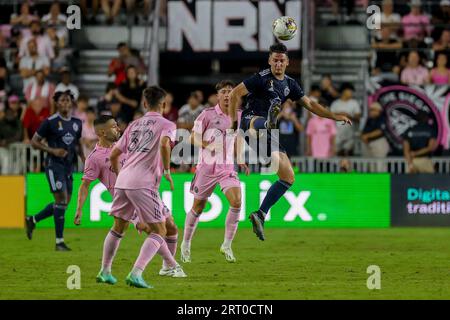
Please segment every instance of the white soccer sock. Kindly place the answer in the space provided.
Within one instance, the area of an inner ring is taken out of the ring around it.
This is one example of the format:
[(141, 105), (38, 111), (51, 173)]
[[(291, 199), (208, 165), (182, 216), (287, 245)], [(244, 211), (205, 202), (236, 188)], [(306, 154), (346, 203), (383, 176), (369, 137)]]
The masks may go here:
[(59, 244), (64, 243), (64, 238), (56, 238), (56, 244)]
[(142, 270), (138, 268), (134, 267), (131, 272), (132, 274), (133, 275), (138, 277), (142, 276), (143, 270)]
[(233, 240), (228, 239), (224, 239), (223, 246), (229, 248), (231, 247), (232, 241)]

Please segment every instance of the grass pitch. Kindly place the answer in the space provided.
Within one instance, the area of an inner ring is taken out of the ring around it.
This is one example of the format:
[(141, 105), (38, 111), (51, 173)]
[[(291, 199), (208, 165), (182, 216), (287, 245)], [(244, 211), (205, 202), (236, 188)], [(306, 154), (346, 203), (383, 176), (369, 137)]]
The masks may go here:
[[(33, 241), (26, 240), (24, 230), (0, 230), (0, 299), (450, 299), (450, 230), (442, 228), (360, 229), (267, 229), (265, 242), (258, 241), (250, 229), (239, 229), (233, 248), (238, 261), (234, 264), (227, 263), (219, 251), (223, 235), (223, 229), (203, 229), (199, 228), (192, 244), (192, 263), (183, 265), (189, 278), (179, 279), (157, 276), (162, 260), (158, 257), (153, 260), (145, 272), (144, 277), (155, 289), (137, 289), (126, 286), (124, 280), (138, 254), (143, 237), (130, 229), (122, 242), (113, 267), (113, 274), (120, 280), (113, 286), (95, 283), (95, 278), (100, 266), (103, 240), (107, 229), (67, 229), (65, 239), (74, 252), (54, 252), (54, 231), (50, 229), (36, 229)], [(68, 290), (66, 284), (68, 276), (66, 272), (69, 265), (78, 265), (81, 269), (81, 290)], [(369, 265), (378, 265), (381, 269), (381, 290), (368, 290), (366, 284), (368, 276), (366, 272)]]

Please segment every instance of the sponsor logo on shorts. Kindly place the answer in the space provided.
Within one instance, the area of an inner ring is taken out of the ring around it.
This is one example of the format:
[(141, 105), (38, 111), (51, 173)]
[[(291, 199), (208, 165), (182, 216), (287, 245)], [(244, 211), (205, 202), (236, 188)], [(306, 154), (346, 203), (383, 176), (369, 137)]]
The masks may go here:
[(56, 181), (56, 188), (57, 190), (61, 190), (62, 188), (62, 182), (60, 181)]

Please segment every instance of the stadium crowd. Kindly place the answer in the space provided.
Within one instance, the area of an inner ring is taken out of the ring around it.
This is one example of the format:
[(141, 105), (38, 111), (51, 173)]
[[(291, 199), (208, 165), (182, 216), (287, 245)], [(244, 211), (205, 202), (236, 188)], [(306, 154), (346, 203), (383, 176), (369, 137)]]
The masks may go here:
[[(52, 99), (54, 92), (70, 89), (76, 98), (73, 114), (83, 121), (83, 145), (86, 153), (93, 149), (97, 140), (92, 124), (98, 115), (109, 114), (117, 118), (122, 131), (132, 121), (144, 115), (140, 103), (141, 92), (147, 86), (144, 80), (147, 68), (138, 51), (121, 42), (117, 45), (118, 56), (109, 63), (108, 75), (112, 81), (107, 84), (104, 95), (100, 97), (85, 97), (71, 80), (72, 68), (68, 34), (65, 22), (67, 18), (62, 4), (55, 2), (48, 7), (48, 12), (40, 15), (27, 0), (20, 6), (20, 13), (11, 15), (9, 24), (0, 26), (0, 166), (3, 174), (8, 172), (8, 145), (19, 142), (27, 144), (43, 120), (55, 111)], [(382, 83), (399, 83), (420, 85), (428, 83), (443, 85), (450, 84), (450, 71), (448, 67), (450, 48), (450, 29), (439, 27), (450, 22), (450, 1), (443, 0), (434, 12), (423, 12), (421, 2), (417, 0), (409, 1), (410, 11), (402, 17), (394, 11), (393, 1), (385, 0), (381, 2), (382, 12), (381, 16), (382, 28), (375, 32), (372, 43), (373, 51), (371, 73)], [(381, 106), (377, 103), (371, 104), (366, 123), (361, 123), (362, 105), (353, 97), (355, 89), (353, 83), (343, 83), (338, 89), (333, 82), (331, 75), (325, 75), (318, 84), (313, 84), (308, 96), (330, 107), (333, 112), (346, 113), (354, 122), (354, 127), (338, 126), (332, 121), (309, 114), (302, 116), (302, 109), (295, 103), (289, 102), (284, 105), (280, 117), (280, 139), (290, 156), (306, 155), (316, 158), (324, 158), (355, 155), (355, 146), (361, 141), (363, 147), (360, 153), (364, 156), (383, 158), (389, 154), (389, 145), (384, 135), (384, 119)], [(176, 123), (178, 128), (191, 130), (195, 119), (202, 110), (217, 103), (216, 95), (211, 95), (206, 98), (201, 90), (195, 90), (189, 94), (183, 106), (173, 106), (174, 96), (169, 93), (164, 117)], [(107, 18), (106, 23), (114, 23), (118, 10), (122, 4), (122, 0), (100, 1), (102, 10)], [(85, 20), (93, 24), (101, 23), (96, 17), (99, 1), (92, 1), (88, 11), (87, 1), (80, 1)], [(136, 1), (125, 1), (128, 12), (136, 10)], [(300, 132), (306, 135), (305, 150), (300, 150)], [(140, 3), (148, 8), (150, 1)], [(160, 19), (166, 19), (162, 11)]]

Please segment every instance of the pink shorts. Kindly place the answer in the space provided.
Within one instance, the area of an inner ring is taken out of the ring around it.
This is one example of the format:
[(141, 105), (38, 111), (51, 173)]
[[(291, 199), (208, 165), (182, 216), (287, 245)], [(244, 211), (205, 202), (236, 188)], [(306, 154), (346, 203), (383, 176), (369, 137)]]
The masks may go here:
[(133, 190), (123, 189), (115, 189), (112, 207), (110, 215), (123, 219), (123, 220), (135, 222), (136, 220), (147, 223), (164, 223), (166, 219), (171, 216), (171, 212), (165, 205), (161, 199), (157, 191), (148, 189), (137, 189)]
[(205, 173), (201, 170), (197, 170), (195, 174), (194, 178), (191, 184), (190, 192), (193, 194), (195, 199), (204, 200), (208, 198), (213, 192), (217, 184), (219, 184), (223, 193), (226, 193), (230, 188), (235, 187), (240, 188), (240, 182), (235, 171), (225, 171), (214, 175)]

